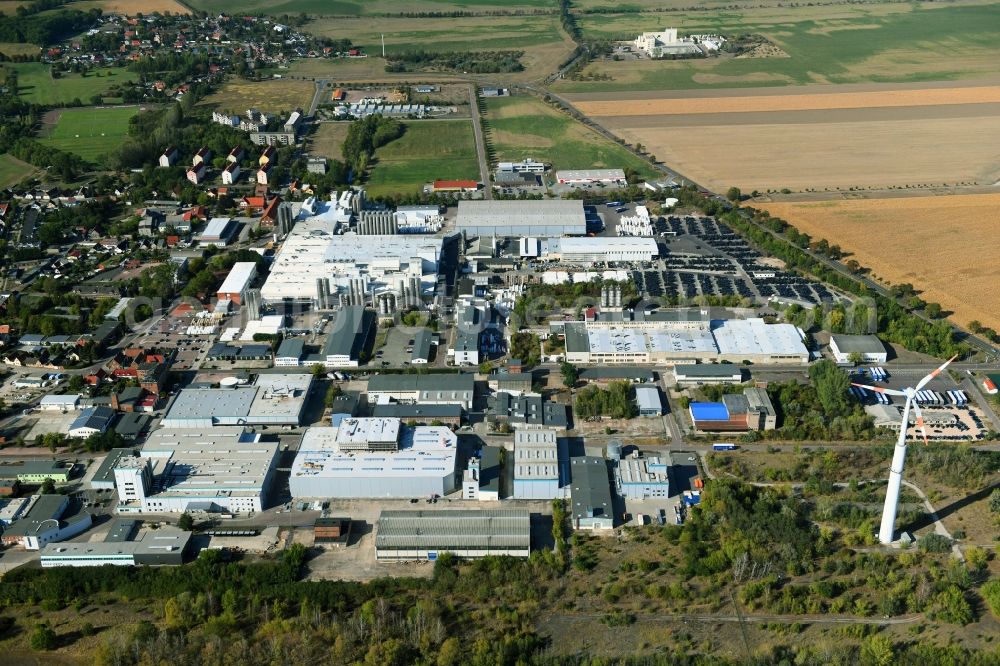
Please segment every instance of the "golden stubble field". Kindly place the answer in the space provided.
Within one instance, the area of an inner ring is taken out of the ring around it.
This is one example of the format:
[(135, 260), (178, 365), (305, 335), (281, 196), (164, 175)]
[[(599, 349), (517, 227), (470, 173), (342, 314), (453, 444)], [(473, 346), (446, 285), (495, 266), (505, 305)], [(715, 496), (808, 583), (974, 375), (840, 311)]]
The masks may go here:
[(258, 81), (234, 80), (226, 83), (215, 93), (206, 98), (202, 104), (214, 106), (221, 111), (242, 114), (251, 106), (268, 113), (278, 113), (289, 112), (297, 108), (307, 109), (311, 101), (316, 88), (312, 81), (281, 79)]
[(965, 327), (973, 319), (1000, 330), (1000, 264), (997, 260), (996, 230), (1000, 219), (1000, 194), (984, 194), (880, 199), (858, 199), (833, 201), (753, 204), (785, 220), (816, 239), (824, 238), (839, 245), (878, 277), (894, 284), (910, 283), (923, 292), (920, 297), (929, 302), (938, 302), (946, 311), (953, 311), (952, 320)]
[(853, 86), (849, 90), (817, 85), (797, 93), (772, 89), (709, 92), (626, 93), (616, 100), (608, 93), (568, 95), (575, 106), (627, 141), (642, 144), (652, 154), (695, 181), (718, 191), (736, 185), (746, 191), (760, 190), (829, 191), (969, 185), (993, 185), (1000, 177), (1000, 87), (993, 82), (988, 85), (954, 84), (929, 84), (902, 88), (896, 84)]
[(176, 0), (86, 0), (74, 4), (75, 8), (86, 9), (92, 7), (100, 8), (104, 13), (114, 13), (127, 15), (159, 13), (190, 14), (190, 9)]

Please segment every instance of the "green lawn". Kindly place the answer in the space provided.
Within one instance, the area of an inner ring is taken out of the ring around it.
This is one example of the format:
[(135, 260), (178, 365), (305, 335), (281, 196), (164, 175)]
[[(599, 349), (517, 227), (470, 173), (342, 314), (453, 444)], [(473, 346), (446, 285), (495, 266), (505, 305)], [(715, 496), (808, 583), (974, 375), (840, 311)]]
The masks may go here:
[(997, 73), (997, 43), (1000, 38), (1000, 3), (984, 4), (893, 3), (886, 4), (756, 9), (658, 14), (581, 15), (579, 23), (587, 36), (630, 40), (641, 31), (677, 25), (683, 33), (711, 32), (764, 34), (787, 53), (789, 58), (717, 59), (680, 61), (597, 63), (590, 66), (587, 73), (611, 76), (613, 80), (560, 82), (558, 90), (577, 91), (790, 85), (821, 83), (904, 82), (953, 79)]
[(566, 115), (533, 98), (526, 97), (487, 98), (487, 122), (491, 141), (498, 161), (515, 161), (530, 158), (552, 164), (553, 169), (631, 168), (648, 178), (656, 177), (657, 173), (648, 163)]
[(42, 63), (6, 63), (0, 66), (0, 77), (4, 68), (11, 67), (17, 70), (18, 76), (19, 95), (28, 101), (40, 104), (62, 104), (71, 102), (78, 97), (84, 104), (90, 104), (90, 98), (96, 94), (102, 94), (112, 85), (138, 79), (137, 75), (122, 68), (106, 68), (95, 70), (85, 76), (74, 74), (64, 74), (61, 78), (53, 79), (50, 74), (50, 67)]
[(0, 154), (0, 188), (4, 188), (18, 183), (23, 179), (34, 175), (38, 170), (29, 164), (21, 161), (8, 154)]
[(63, 110), (56, 126), (48, 136), (38, 139), (43, 143), (79, 155), (85, 159), (93, 161), (115, 149), (126, 140), (129, 121), (138, 111), (138, 107), (114, 108), (77, 108)]
[(459, 120), (427, 121), (408, 122), (403, 136), (376, 151), (376, 165), (372, 170), (365, 188), (372, 196), (419, 191), (424, 184), (437, 179), (462, 179), (479, 180), (479, 175), (473, 129), (469, 119)]
[(492, 11), (511, 8), (522, 9), (557, 9), (556, 0), (414, 0), (404, 4), (396, 0), (188, 0), (187, 4), (197, 10), (228, 13), (257, 12), (274, 15), (295, 14), (355, 16), (385, 14), (396, 14), (404, 12)]

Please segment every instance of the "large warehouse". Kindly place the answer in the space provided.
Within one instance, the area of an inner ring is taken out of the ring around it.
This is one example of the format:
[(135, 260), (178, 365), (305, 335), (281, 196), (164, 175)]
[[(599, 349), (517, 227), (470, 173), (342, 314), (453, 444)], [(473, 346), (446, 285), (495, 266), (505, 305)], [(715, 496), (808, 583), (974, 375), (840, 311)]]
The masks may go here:
[(65, 542), (46, 545), (41, 551), (41, 567), (46, 568), (65, 566), (91, 566), (114, 565), (118, 566), (167, 565), (182, 565), (193, 532), (166, 526), (153, 530), (149, 529), (140, 531), (138, 521), (120, 519), (115, 522), (103, 542)]
[(776, 429), (776, 413), (765, 389), (753, 387), (745, 389), (744, 394), (724, 394), (721, 402), (692, 402), (689, 407), (690, 418), (696, 430), (704, 432), (737, 432), (771, 430)]
[(480, 510), (408, 510), (382, 511), (376, 527), (376, 557), (378, 561), (421, 560), (434, 560), (444, 551), (465, 558), (499, 556), (530, 557), (530, 516), (527, 509), (508, 508)]
[(627, 184), (625, 173), (622, 169), (585, 169), (583, 170), (560, 170), (556, 172), (556, 179), (559, 184), (593, 184), (616, 185), (623, 186)]
[(560, 441), (557, 436), (557, 431), (552, 429), (541, 429), (533, 430), (519, 429), (515, 431), (514, 442), (513, 491), (514, 499), (554, 499), (564, 497), (568, 489), (569, 472), (568, 446), (566, 440)]
[(218, 290), (217, 297), (220, 300), (228, 300), (236, 305), (240, 305), (249, 287), (257, 273), (255, 262), (237, 262), (233, 266), (226, 278)]
[(231, 513), (258, 512), (266, 508), (268, 495), (279, 453), (279, 442), (262, 442), (259, 434), (247, 431), (243, 426), (207, 428), (162, 428), (151, 433), (138, 457), (126, 456), (119, 459), (115, 469), (115, 478), (120, 502), (117, 508), (118, 513), (155, 513), (199, 510)]
[(471, 409), (474, 393), (474, 373), (454, 373), (450, 374), (381, 374), (370, 378), (367, 387), (368, 400), (370, 404), (387, 404), (394, 402), (412, 404), (459, 404), (465, 409)]
[(843, 364), (850, 363), (855, 358), (864, 363), (884, 364), (887, 359), (887, 351), (881, 340), (876, 335), (847, 335), (833, 334), (830, 340), (830, 348), (835, 358), (837, 363)]
[(336, 312), (332, 320), (322, 353), (327, 367), (359, 367), (361, 354), (367, 346), (376, 329), (376, 321), (375, 312), (359, 305), (343, 307)]
[[(313, 427), (306, 430), (291, 469), (289, 485), (292, 497), (371, 498), (423, 498), (450, 493), (456, 488), (456, 466), (457, 436), (447, 427), (404, 427), (394, 418), (344, 419), (339, 427)], [(353, 427), (347, 422), (354, 422), (364, 427)]]
[(649, 237), (578, 237), (552, 239), (547, 243), (548, 250), (545, 257), (549, 259), (558, 259), (564, 263), (586, 264), (618, 262), (647, 262), (660, 255), (656, 241)]
[(312, 374), (260, 374), (253, 385), (215, 388), (187, 388), (180, 391), (160, 424), (163, 428), (203, 428), (215, 426), (241, 426), (246, 425), (299, 426), (304, 406), (312, 384)]
[(713, 362), (792, 363), (808, 364), (809, 353), (797, 328), (788, 324), (766, 324), (763, 319), (730, 320), (710, 320), (695, 318), (673, 321), (597, 321), (560, 323), (552, 327), (554, 332), (564, 332), (566, 342), (566, 361), (576, 364), (629, 364)]
[(463, 200), (458, 203), (457, 231), (464, 232), (470, 237), (494, 236), (511, 237), (533, 236), (556, 237), (567, 235), (582, 236), (586, 234), (586, 221), (582, 200)]

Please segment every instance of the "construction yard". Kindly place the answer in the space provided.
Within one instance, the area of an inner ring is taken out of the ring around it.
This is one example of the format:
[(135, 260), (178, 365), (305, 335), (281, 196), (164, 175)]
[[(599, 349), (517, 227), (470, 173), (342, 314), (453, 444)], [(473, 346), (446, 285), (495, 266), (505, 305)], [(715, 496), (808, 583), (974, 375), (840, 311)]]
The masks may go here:
[(1000, 194), (837, 200), (813, 202), (769, 203), (754, 204), (786, 220), (803, 232), (839, 245), (863, 266), (870, 268), (875, 278), (895, 284), (912, 283), (926, 302), (938, 302), (945, 311), (953, 311), (952, 319), (963, 327), (975, 319), (994, 329), (1000, 328), (1000, 296), (996, 288), (1000, 271), (993, 262), (995, 251), (996, 212), (1000, 203)]

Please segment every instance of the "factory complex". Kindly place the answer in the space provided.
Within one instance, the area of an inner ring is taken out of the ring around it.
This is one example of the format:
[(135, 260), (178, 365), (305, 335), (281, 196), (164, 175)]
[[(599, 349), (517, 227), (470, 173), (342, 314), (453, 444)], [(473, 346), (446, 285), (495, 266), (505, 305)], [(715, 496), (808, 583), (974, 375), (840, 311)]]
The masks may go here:
[(312, 376), (307, 374), (260, 374), (252, 385), (237, 384), (215, 388), (186, 388), (181, 390), (163, 418), (160, 425), (165, 428), (209, 428), (216, 426), (277, 425), (300, 426), (301, 415), (312, 384)]

